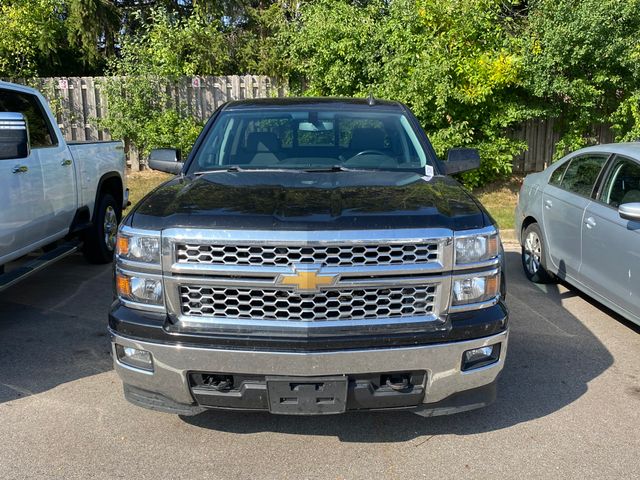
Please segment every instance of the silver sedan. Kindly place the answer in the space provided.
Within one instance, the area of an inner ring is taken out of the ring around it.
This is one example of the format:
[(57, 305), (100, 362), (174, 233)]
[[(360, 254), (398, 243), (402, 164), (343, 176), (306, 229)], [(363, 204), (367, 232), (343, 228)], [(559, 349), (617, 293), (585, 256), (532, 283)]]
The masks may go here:
[(568, 155), (541, 172), (529, 175), (524, 180), (516, 210), (516, 233), (522, 248), (522, 262), (526, 276), (535, 283), (547, 283), (561, 278), (631, 321), (640, 324), (640, 143), (622, 143), (595, 146), (579, 150)]

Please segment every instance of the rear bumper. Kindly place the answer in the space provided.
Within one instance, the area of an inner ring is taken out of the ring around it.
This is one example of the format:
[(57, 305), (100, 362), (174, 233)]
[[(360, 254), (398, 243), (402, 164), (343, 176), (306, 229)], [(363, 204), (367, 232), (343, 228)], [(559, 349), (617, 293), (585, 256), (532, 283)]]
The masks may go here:
[[(452, 413), (485, 406), (495, 398), (495, 382), (504, 365), (508, 340), (508, 331), (476, 339), (407, 347), (305, 352), (264, 351), (209, 348), (143, 341), (125, 336), (111, 330), (111, 337), (115, 369), (124, 383), (127, 398), (135, 404), (158, 410), (182, 414), (196, 414), (209, 407), (255, 410), (267, 409), (266, 390), (260, 391), (260, 377), (275, 376), (308, 377), (345, 375), (350, 379), (346, 410), (410, 407), (416, 408), (416, 413), (427, 416)], [(387, 374), (401, 372), (424, 372), (420, 396), (413, 396), (409, 403), (389, 401), (388, 395), (366, 394), (363, 382), (357, 382), (368, 374)], [(191, 372), (209, 372), (219, 374), (253, 376), (256, 380), (251, 386), (255, 391), (243, 398), (240, 393), (220, 398), (207, 405), (194, 391), (190, 376)], [(468, 350), (500, 343), (500, 356), (495, 363), (468, 371), (461, 371), (463, 353)], [(154, 367), (152, 372), (137, 369), (119, 362), (115, 350), (116, 344), (148, 351), (152, 354)]]

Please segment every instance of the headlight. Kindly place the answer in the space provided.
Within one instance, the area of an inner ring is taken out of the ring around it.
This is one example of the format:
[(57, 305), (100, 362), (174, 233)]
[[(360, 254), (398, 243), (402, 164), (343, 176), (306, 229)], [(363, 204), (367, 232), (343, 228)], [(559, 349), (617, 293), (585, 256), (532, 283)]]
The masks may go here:
[(117, 268), (116, 275), (116, 288), (118, 296), (122, 299), (142, 304), (163, 306), (163, 295), (162, 282), (161, 278), (147, 276), (143, 274), (139, 274), (125, 273)]
[(455, 261), (456, 265), (462, 265), (480, 262), (494, 258), (498, 255), (498, 237), (497, 233), (486, 234), (455, 237)]
[(464, 305), (484, 302), (494, 298), (499, 294), (500, 277), (500, 273), (494, 271), (488, 274), (477, 274), (464, 278), (454, 278), (452, 289), (452, 305)]
[(135, 233), (123, 232), (121, 229), (118, 233), (116, 248), (116, 253), (121, 259), (139, 262), (158, 264), (160, 263), (160, 236), (146, 235), (142, 235)]

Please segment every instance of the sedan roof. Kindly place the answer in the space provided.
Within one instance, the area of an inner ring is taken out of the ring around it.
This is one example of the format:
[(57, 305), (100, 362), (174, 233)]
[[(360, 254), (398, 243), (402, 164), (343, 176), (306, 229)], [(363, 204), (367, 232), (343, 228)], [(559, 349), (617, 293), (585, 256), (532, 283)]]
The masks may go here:
[(593, 152), (618, 154), (640, 159), (640, 142), (624, 142), (622, 143), (614, 143), (597, 145), (584, 148), (573, 153), (578, 154)]

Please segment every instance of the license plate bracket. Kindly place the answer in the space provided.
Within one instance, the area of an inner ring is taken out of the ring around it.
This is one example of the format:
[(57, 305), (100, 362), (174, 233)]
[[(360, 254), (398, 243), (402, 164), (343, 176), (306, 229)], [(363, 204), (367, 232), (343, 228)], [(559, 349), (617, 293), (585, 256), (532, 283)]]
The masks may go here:
[(343, 413), (346, 409), (346, 403), (348, 388), (348, 378), (344, 376), (316, 377), (296, 377), (266, 376), (266, 382), (270, 412), (275, 414), (296, 415), (315, 415)]

